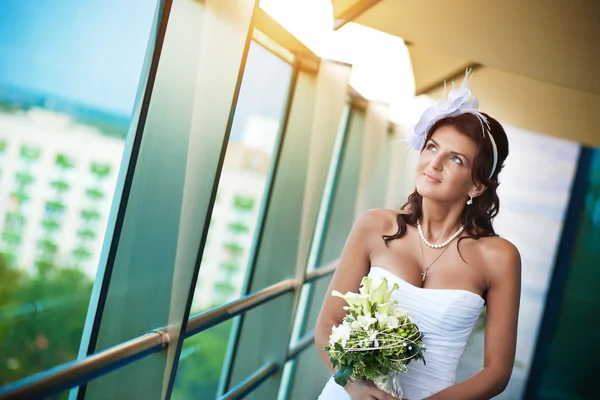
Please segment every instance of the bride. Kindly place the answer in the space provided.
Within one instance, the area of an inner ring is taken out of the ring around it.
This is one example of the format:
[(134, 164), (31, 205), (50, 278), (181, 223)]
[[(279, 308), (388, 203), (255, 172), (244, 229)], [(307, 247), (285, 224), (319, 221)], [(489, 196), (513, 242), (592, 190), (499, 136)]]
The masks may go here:
[[(521, 265), (519, 252), (511, 243), (495, 234), (491, 221), (499, 210), (498, 177), (508, 153), (508, 141), (502, 126), (494, 119), (478, 110), (478, 103), (468, 90), (469, 70), (460, 88), (450, 91), (448, 98), (425, 111), (417, 125), (410, 130), (408, 138), (412, 146), (420, 151), (415, 190), (400, 210), (370, 210), (358, 219), (348, 238), (322, 307), (315, 330), (315, 339), (318, 350), (327, 346), (332, 326), (340, 324), (345, 314), (343, 298), (330, 296), (332, 290), (357, 292), (363, 276), (384, 277), (401, 288), (393, 294), (393, 299), (411, 315), (424, 335), (426, 365), (419, 361), (408, 364), (409, 371), (399, 376), (405, 400), (488, 399), (502, 393), (511, 377), (515, 353), (520, 290)], [(484, 366), (478, 373), (461, 383), (455, 383), (456, 369), (470, 335), (485, 304), (486, 312)], [(364, 381), (352, 382), (341, 388), (331, 377), (320, 396), (321, 400), (375, 399), (385, 400), (393, 398)], [(333, 373), (328, 353), (320, 350), (321, 357)]]

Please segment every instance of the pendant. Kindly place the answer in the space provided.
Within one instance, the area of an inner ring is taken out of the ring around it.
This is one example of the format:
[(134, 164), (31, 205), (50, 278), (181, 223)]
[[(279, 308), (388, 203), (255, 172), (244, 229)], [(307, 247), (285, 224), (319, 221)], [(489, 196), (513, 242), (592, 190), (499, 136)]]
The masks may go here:
[(421, 273), (422, 277), (422, 282), (425, 282), (425, 280), (427, 276), (427, 271)]

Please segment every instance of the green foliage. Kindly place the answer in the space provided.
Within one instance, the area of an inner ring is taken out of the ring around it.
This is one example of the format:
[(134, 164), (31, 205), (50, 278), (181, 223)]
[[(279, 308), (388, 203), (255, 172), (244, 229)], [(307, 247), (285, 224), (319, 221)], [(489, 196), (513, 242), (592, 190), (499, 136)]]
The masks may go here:
[(103, 192), (98, 189), (94, 188), (91, 188), (86, 190), (86, 195), (93, 200), (98, 200), (102, 199), (105, 195)]
[(29, 161), (37, 160), (40, 156), (42, 151), (38, 148), (31, 147), (27, 146), (22, 146), (20, 150), (20, 157)]
[(230, 283), (228, 282), (221, 282), (223, 281), (215, 283), (215, 289), (224, 295), (226, 294), (229, 295), (233, 295), (236, 291), (236, 287)]
[(26, 219), (24, 215), (18, 212), (8, 212), (6, 215), (6, 225), (12, 227), (20, 227), (24, 225), (26, 221)]
[(93, 163), (92, 163), (90, 167), (90, 171), (95, 175), (100, 178), (104, 178), (110, 174), (111, 169), (110, 165), (105, 164)]
[(244, 247), (243, 247), (237, 243), (233, 242), (229, 242), (224, 245), (225, 249), (231, 253), (233, 255), (241, 255), (244, 251)]
[(30, 174), (26, 172), (20, 172), (15, 175), (15, 178), (19, 184), (23, 187), (28, 185), (34, 182), (34, 177)]
[(229, 230), (237, 234), (246, 233), (249, 231), (249, 227), (245, 224), (243, 222), (235, 221), (237, 222), (233, 222), (228, 225)]
[(39, 245), (44, 251), (45, 252), (52, 254), (56, 253), (58, 249), (58, 247), (57, 243), (56, 243), (51, 240), (47, 239), (42, 239), (44, 240), (40, 240)]
[[(59, 268), (46, 261), (40, 261), (36, 272), (29, 274), (8, 264), (0, 252), (0, 386), (49, 369), (77, 358), (93, 282), (86, 274), (74, 268)], [(176, 400), (215, 398), (228, 348), (229, 338), (233, 321), (229, 320), (185, 340), (172, 398)], [(63, 393), (53, 399), (66, 400), (69, 393)]]
[(96, 232), (90, 229), (82, 229), (78, 231), (78, 236), (83, 239), (94, 239), (96, 236)]
[(46, 207), (54, 212), (59, 212), (64, 210), (65, 208), (65, 204), (59, 201), (49, 201), (46, 203)]
[(74, 162), (67, 156), (63, 154), (59, 154), (56, 156), (55, 163), (56, 165), (65, 170), (72, 169), (74, 166)]
[(94, 210), (82, 210), (81, 213), (81, 218), (87, 221), (91, 221), (98, 220), (100, 217), (100, 213)]
[(30, 197), (27, 193), (22, 190), (18, 190), (18, 191), (11, 193), (11, 196), (20, 204), (27, 202), (30, 198)]
[(73, 250), (73, 255), (76, 259), (81, 260), (91, 257), (92, 253), (87, 249), (83, 247), (80, 246)]
[(237, 264), (230, 262), (229, 263), (225, 263), (220, 265), (220, 267), (228, 273), (231, 274), (233, 274), (239, 271), (239, 267)]
[(237, 195), (234, 199), (234, 204), (233, 202), (234, 208), (236, 208), (242, 211), (248, 212), (253, 210), (255, 206), (255, 199), (248, 197)]
[(419, 328), (402, 308), (391, 298), (392, 292), (398, 289), (397, 283), (390, 288), (386, 279), (375, 283), (368, 277), (364, 277), (361, 283), (360, 293), (349, 292), (344, 294), (334, 290), (332, 296), (343, 298), (348, 304), (347, 313), (340, 325), (332, 327), (329, 346), (323, 349), (329, 353), (333, 366), (338, 368), (334, 378), (337, 383), (343, 386), (350, 380), (354, 381), (364, 379), (374, 382), (379, 381), (393, 372), (408, 372), (407, 365), (416, 360), (422, 360), (425, 364), (424, 352), (426, 348)]
[(55, 180), (51, 182), (51, 186), (60, 193), (65, 192), (70, 188), (70, 186), (67, 182), (60, 180)]
[[(43, 268), (38, 267), (37, 272), (30, 275), (23, 271), (9, 265), (6, 261), (4, 255), (0, 254), (0, 319), (0, 386), (76, 359), (78, 351), (93, 283), (83, 272), (68, 268), (58, 268), (46, 263)], [(56, 397), (62, 399), (67, 399), (67, 394)]]
[(60, 225), (58, 222), (51, 219), (46, 219), (42, 221), (42, 225), (46, 231), (52, 232), (60, 229)]
[(13, 245), (18, 245), (21, 243), (22, 239), (21, 234), (12, 231), (6, 230), (2, 233), (2, 239), (7, 243)]
[(182, 352), (182, 357), (179, 362), (176, 380), (172, 395), (172, 400), (203, 399), (214, 399), (216, 396), (227, 350), (232, 323), (231, 319), (208, 330), (185, 340)]

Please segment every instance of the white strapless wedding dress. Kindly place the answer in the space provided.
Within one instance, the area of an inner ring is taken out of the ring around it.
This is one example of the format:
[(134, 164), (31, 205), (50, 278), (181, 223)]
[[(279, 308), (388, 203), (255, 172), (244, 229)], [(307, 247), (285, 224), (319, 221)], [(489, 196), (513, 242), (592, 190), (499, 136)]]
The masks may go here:
[[(416, 287), (383, 268), (372, 267), (369, 273), (370, 277), (385, 277), (391, 284), (398, 283), (399, 289), (392, 294), (392, 299), (397, 301), (400, 306), (405, 309), (417, 324), (424, 336), (423, 340), (427, 347), (424, 355), (427, 365), (417, 359), (408, 365), (409, 372), (400, 374), (400, 380), (404, 395), (403, 399), (416, 400), (423, 399), (454, 384), (456, 377), (456, 370), (474, 326), (482, 310), (484, 303), (483, 297), (470, 291), (458, 289), (433, 289)], [(351, 400), (344, 388), (335, 383), (332, 377), (327, 383), (318, 400)]]

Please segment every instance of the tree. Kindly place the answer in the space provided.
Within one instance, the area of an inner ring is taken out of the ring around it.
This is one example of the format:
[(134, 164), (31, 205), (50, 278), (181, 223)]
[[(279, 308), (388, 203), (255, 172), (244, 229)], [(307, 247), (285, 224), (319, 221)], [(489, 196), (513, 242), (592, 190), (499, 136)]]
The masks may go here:
[[(0, 253), (0, 330), (0, 386), (73, 360), (77, 357), (93, 283), (91, 279), (81, 271), (71, 268), (58, 268), (50, 264), (42, 266), (38, 264), (36, 272), (30, 275), (8, 264), (4, 256)], [(67, 393), (56, 398), (67, 399)]]
[(199, 399), (205, 399), (216, 398), (219, 383), (227, 351), (232, 323), (232, 319), (185, 340), (181, 358), (178, 365), (177, 376), (172, 395), (172, 400)]
[(65, 171), (71, 169), (75, 166), (73, 161), (67, 156), (63, 154), (58, 154), (56, 158), (55, 163), (59, 168)]
[(110, 174), (111, 170), (111, 169), (110, 165), (106, 164), (92, 163), (90, 167), (90, 171), (96, 176), (100, 179), (102, 179), (106, 177)]
[[(81, 339), (93, 283), (89, 277), (75, 268), (59, 268), (49, 263), (39, 263), (36, 272), (30, 275), (24, 271), (10, 266), (0, 252), (0, 330), (0, 386), (4, 385), (76, 359)], [(185, 340), (172, 398), (177, 399), (215, 398), (217, 391), (226, 355), (233, 320), (229, 320)], [(64, 400), (68, 399), (68, 392), (54, 397), (54, 399)]]

